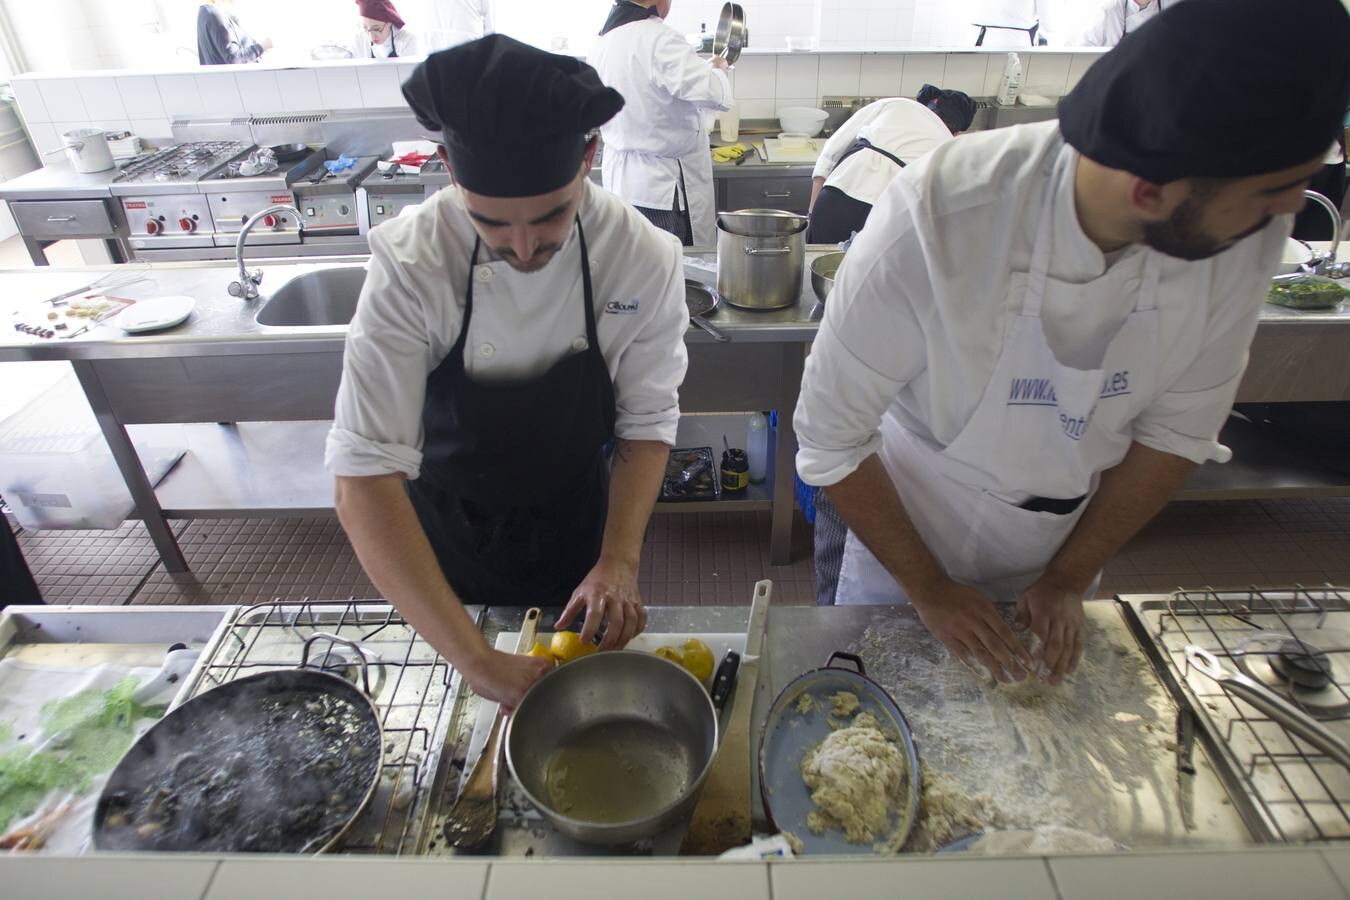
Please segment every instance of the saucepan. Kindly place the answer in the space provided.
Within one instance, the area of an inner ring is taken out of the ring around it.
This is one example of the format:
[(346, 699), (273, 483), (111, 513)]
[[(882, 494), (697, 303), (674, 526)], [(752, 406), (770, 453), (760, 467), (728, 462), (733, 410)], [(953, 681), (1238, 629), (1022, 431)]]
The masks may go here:
[(660, 834), (692, 811), (712, 763), (719, 739), (717, 709), (700, 681), (680, 666), (656, 655), (634, 651), (613, 651), (584, 656), (559, 667), (531, 686), (510, 718), (505, 739), (507, 766), (533, 805), (564, 834), (582, 842), (610, 846), (625, 845)]
[(287, 144), (274, 145), (269, 148), (272, 152), (274, 157), (279, 164), (284, 164), (298, 161), (308, 155), (312, 151), (308, 145), (301, 143), (291, 143)]
[(805, 256), (805, 232), (810, 220), (805, 216), (779, 210), (748, 209), (718, 214), (717, 218), (718, 292), (729, 304), (742, 308), (762, 310), (782, 309), (796, 304), (801, 294)]
[(57, 150), (49, 151), (42, 155), (47, 156), (65, 153), (75, 171), (82, 174), (90, 174), (105, 171), (114, 168), (115, 164), (106, 134), (102, 129), (88, 128), (69, 131), (62, 134), (63, 146)]
[[(358, 645), (320, 632), (306, 641), (300, 667), (268, 671), (227, 682), (184, 702), (145, 732), (128, 750), (110, 776), (95, 807), (94, 845), (102, 851), (153, 851), (319, 853), (335, 845), (370, 802), (380, 779), (384, 743), (379, 715), (369, 695), (368, 665)], [(309, 664), (310, 647), (319, 640), (354, 649), (361, 668), (362, 688)]]
[(692, 279), (686, 279), (686, 301), (691, 322), (714, 338), (719, 343), (730, 342), (731, 338), (721, 330), (707, 321), (706, 317), (716, 311), (721, 302), (715, 288)]

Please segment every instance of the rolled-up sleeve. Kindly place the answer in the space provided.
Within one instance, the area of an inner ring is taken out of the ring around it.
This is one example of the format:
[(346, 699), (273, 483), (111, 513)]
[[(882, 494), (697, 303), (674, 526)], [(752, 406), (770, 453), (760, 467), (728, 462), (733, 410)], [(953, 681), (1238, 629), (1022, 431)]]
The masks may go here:
[(793, 419), (799, 445), (796, 460), (799, 476), (810, 485), (827, 486), (844, 479), (880, 447), (880, 421), (901, 390), (925, 368), (925, 340), (913, 302), (886, 259), (895, 253), (897, 242), (913, 235), (902, 225), (908, 213), (889, 219), (886, 228), (864, 229), (840, 270), (821, 325), (805, 367), (801, 391)]
[(1287, 217), (1229, 252), (1246, 255), (1242, 262), (1217, 275), (1202, 343), (1192, 362), (1155, 399), (1134, 422), (1133, 439), (1146, 446), (1202, 464), (1209, 461), (1226, 462), (1232, 457), (1231, 450), (1218, 442), (1218, 435), (1230, 411), (1244, 372), (1264, 299), (1292, 222)]
[(655, 311), (632, 341), (624, 348), (615, 371), (616, 436), (625, 441), (657, 441), (674, 446), (679, 418), (679, 388), (684, 379), (689, 361), (684, 336), (689, 324), (682, 264), (682, 249), (672, 235), (668, 236), (669, 251), (664, 263), (638, 295), (648, 295)]
[(661, 36), (654, 47), (656, 78), (657, 84), (674, 98), (688, 102), (702, 109), (728, 110), (733, 99), (732, 85), (726, 72), (713, 67), (701, 58), (673, 32)]
[(828, 178), (843, 156), (856, 140), (862, 128), (876, 119), (885, 106), (886, 101), (877, 101), (853, 114), (840, 125), (826, 142), (813, 169), (812, 178)]
[(365, 476), (401, 473), (415, 479), (420, 473), (422, 438), (421, 418), (427, 375), (431, 368), (429, 334), (425, 311), (415, 292), (402, 280), (397, 265), (384, 253), (378, 234), (371, 233), (372, 255), (360, 300), (347, 336), (342, 375), (336, 401), (334, 421), (326, 442), (325, 465), (336, 476)]

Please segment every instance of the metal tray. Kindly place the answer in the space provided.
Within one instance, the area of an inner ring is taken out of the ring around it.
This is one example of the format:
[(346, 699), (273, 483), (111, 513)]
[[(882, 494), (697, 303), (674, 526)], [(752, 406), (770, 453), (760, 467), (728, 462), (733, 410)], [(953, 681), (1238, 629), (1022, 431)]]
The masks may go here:
[[(664, 502), (706, 501), (719, 500), (722, 492), (720, 470), (713, 450), (710, 446), (700, 448), (678, 448), (671, 450), (661, 490), (660, 500)], [(707, 463), (706, 472), (710, 481), (709, 487), (682, 493), (676, 491), (673, 486), (677, 483), (682, 470), (689, 465), (705, 459)]]
[[(903, 848), (917, 820), (921, 795), (921, 777), (917, 747), (906, 718), (888, 692), (865, 675), (862, 660), (852, 653), (833, 652), (823, 667), (804, 673), (784, 687), (771, 706), (759, 749), (760, 790), (766, 816), (773, 831), (789, 831), (801, 840), (806, 855), (870, 854), (876, 852), (873, 844), (861, 845), (846, 842), (841, 832), (833, 829), (816, 836), (806, 826), (807, 816), (814, 808), (799, 769), (803, 756), (830, 733), (828, 710), (830, 696), (841, 690), (857, 694), (862, 710), (874, 713), (884, 728), (899, 735), (909, 774), (906, 802), (887, 850), (893, 854)], [(796, 713), (795, 705), (802, 694), (811, 694), (820, 710), (807, 716)], [(855, 671), (836, 666), (841, 659), (857, 667)]]

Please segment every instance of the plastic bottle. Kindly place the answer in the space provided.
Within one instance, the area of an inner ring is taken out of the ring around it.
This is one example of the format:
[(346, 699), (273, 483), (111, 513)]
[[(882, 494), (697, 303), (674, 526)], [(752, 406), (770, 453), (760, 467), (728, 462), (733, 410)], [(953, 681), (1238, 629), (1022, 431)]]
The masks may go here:
[(738, 106), (734, 100), (729, 109), (720, 113), (719, 118), (719, 135), (722, 141), (728, 144), (737, 143), (739, 136), (739, 127), (740, 119)]
[(1004, 106), (1010, 106), (1015, 104), (1021, 87), (1022, 73), (1022, 67), (1018, 53), (1010, 52), (1007, 56), (1003, 73), (1000, 83), (998, 94), (995, 99), (998, 104)]
[(751, 484), (762, 484), (767, 478), (769, 425), (767, 418), (761, 413), (756, 412), (748, 421), (746, 446), (749, 463), (749, 476)]

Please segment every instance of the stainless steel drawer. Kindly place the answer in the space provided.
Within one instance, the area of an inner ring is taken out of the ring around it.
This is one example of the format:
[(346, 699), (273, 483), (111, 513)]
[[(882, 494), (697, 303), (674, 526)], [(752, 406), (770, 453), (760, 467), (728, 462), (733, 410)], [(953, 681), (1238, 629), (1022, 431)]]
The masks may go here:
[(760, 178), (742, 177), (727, 179), (727, 208), (731, 211), (748, 208), (769, 208), (804, 213), (808, 211), (811, 183), (810, 176)]
[(10, 201), (9, 207), (22, 234), (30, 238), (47, 239), (78, 238), (104, 238), (115, 237), (119, 234), (106, 202), (99, 199), (83, 200), (37, 201)]

